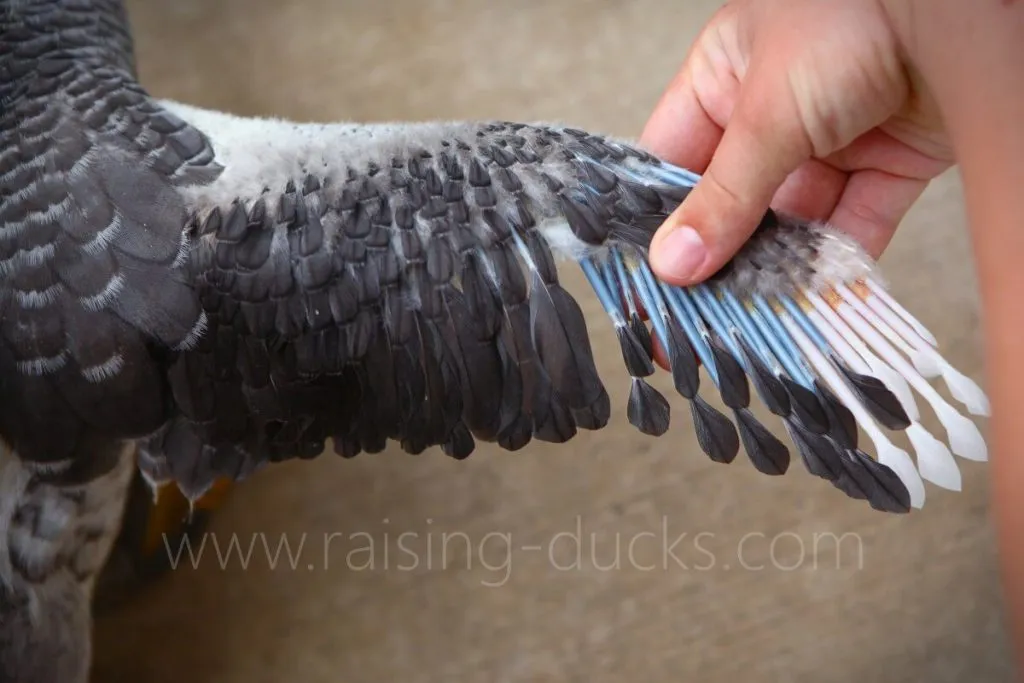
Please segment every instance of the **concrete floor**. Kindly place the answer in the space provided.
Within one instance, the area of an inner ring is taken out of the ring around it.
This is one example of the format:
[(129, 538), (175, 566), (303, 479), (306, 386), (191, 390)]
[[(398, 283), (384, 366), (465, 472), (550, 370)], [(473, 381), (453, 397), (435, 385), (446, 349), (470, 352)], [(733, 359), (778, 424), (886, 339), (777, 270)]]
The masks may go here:
[[(560, 448), (538, 444), (512, 455), (485, 446), (463, 464), (434, 451), (414, 459), (396, 451), (347, 463), (334, 457), (275, 467), (240, 488), (215, 520), (209, 541), (257, 543), (248, 565), (218, 562), (209, 545), (197, 568), (183, 567), (128, 606), (98, 623), (96, 680), (205, 683), (443, 681), (737, 681), (1011, 681), (988, 515), (987, 467), (966, 463), (962, 495), (930, 489), (926, 510), (908, 517), (883, 516), (840, 495), (799, 468), (777, 481), (757, 475), (745, 460), (727, 468), (706, 461), (681, 410), (671, 435), (659, 440), (639, 436), (625, 421), (626, 382), (613, 337), (580, 277), (568, 278), (593, 320), (593, 341), (616, 408), (612, 426)], [(238, 112), (320, 120), (466, 118), (547, 119), (634, 137), (697, 31), (718, 4), (710, 0), (524, 0), (498, 3), (479, 0), (135, 0), (130, 2), (144, 82), (154, 94)], [(935, 184), (912, 213), (883, 262), (894, 292), (932, 328), (960, 370), (981, 377), (978, 310), (957, 177), (951, 173)], [(293, 548), (272, 567), (261, 543), (273, 552), (283, 536)], [(662, 550), (685, 532), (675, 549), (679, 564)], [(571, 537), (581, 524), (579, 554)]]

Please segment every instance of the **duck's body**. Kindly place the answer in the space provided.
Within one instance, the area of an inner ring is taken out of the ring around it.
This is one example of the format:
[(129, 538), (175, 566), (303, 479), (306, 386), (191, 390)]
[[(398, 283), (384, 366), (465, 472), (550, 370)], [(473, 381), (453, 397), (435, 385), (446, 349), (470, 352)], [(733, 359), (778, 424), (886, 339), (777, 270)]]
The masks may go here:
[[(0, 456), (0, 679), (28, 683), (85, 682), (89, 657), (89, 595), (118, 524), (135, 462), (154, 485), (171, 481), (195, 498), (220, 476), (235, 480), (274, 460), (319, 455), (330, 437), (341, 455), (380, 451), (392, 439), (410, 453), (441, 445), (450, 456), (466, 457), (480, 438), (516, 450), (532, 439), (568, 442), (579, 428), (601, 429), (612, 411), (591, 355), (586, 323), (574, 298), (559, 285), (554, 259), (580, 264), (616, 327), (633, 384), (628, 417), (644, 433), (659, 435), (668, 427), (668, 403), (642, 379), (652, 372), (648, 331), (641, 327), (632, 303), (642, 302), (672, 359), (676, 387), (689, 402), (702, 449), (715, 461), (731, 462), (742, 443), (758, 470), (779, 475), (789, 467), (789, 450), (750, 414), (746, 372), (769, 408), (781, 418), (810, 471), (882, 510), (905, 511), (924, 502), (924, 488), (914, 463), (873, 425), (910, 430), (924, 477), (955, 489), (960, 477), (945, 445), (920, 435), (913, 398), (902, 390), (915, 369), (842, 346), (856, 335), (838, 321), (874, 320), (867, 310), (885, 310), (922, 359), (937, 359), (923, 329), (876, 286), (869, 258), (837, 232), (768, 215), (752, 242), (709, 287), (685, 290), (657, 284), (643, 261), (652, 233), (698, 179), (621, 141), (558, 126), (486, 122), (321, 125), (247, 119), (152, 99), (136, 81), (131, 41), (122, 4), (115, 0), (0, 0), (0, 435), (6, 447)], [(984, 446), (964, 417), (945, 415), (956, 454), (983, 460)], [(699, 397), (698, 357), (740, 427)], [(879, 450), (877, 463), (857, 449), (856, 423), (863, 425)], [(850, 282), (823, 310), (810, 292)], [(959, 383), (975, 413), (987, 409), (972, 384)], [(878, 371), (896, 393), (864, 376)], [(934, 361), (949, 383), (962, 379)], [(884, 341), (866, 343), (885, 357)]]

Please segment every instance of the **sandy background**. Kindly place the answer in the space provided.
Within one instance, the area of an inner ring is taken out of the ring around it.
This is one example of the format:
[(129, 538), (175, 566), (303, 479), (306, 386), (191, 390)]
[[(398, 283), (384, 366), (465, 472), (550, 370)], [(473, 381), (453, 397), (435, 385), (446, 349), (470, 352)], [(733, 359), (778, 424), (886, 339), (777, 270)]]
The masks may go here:
[[(235, 532), (244, 546), (257, 542), (247, 569), (235, 558), (222, 569), (211, 553), (194, 569), (181, 568), (130, 605), (98, 623), (96, 680), (182, 683), (519, 681), (937, 681), (1011, 681), (997, 585), (985, 466), (966, 464), (962, 495), (932, 490), (923, 514), (886, 517), (846, 498), (797, 467), (778, 481), (757, 475), (745, 460), (725, 469), (703, 458), (682, 410), (666, 439), (642, 438), (625, 421), (626, 382), (612, 333), (580, 276), (567, 283), (593, 317), (592, 339), (616, 409), (611, 427), (561, 448), (537, 444), (514, 455), (484, 447), (461, 465), (434, 451), (415, 459), (396, 451), (347, 463), (332, 457), (267, 470), (236, 492), (211, 529), (223, 546)], [(716, 1), (585, 0), (494, 2), (479, 0), (135, 0), (130, 2), (144, 83), (155, 94), (237, 112), (319, 120), (465, 118), (554, 119), (609, 133), (634, 137)], [(951, 173), (935, 184), (913, 212), (883, 262), (894, 292), (936, 332), (954, 364), (977, 379), (981, 376), (978, 311), (957, 177)], [(283, 534), (299, 557), (270, 568), (261, 539), (274, 551)], [(685, 569), (660, 550), (686, 532), (676, 551)], [(347, 555), (373, 541), (375, 567), (364, 569), (368, 554)], [(571, 538), (578, 521), (583, 531), (578, 564)], [(438, 546), (448, 533), (447, 557)], [(395, 543), (406, 535), (404, 556)]]

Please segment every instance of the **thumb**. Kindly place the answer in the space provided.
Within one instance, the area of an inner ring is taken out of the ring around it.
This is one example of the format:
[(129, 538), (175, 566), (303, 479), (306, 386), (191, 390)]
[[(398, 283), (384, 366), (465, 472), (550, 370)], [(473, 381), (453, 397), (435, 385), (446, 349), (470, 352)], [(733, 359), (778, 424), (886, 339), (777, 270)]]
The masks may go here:
[(701, 180), (655, 234), (650, 247), (650, 265), (659, 278), (671, 284), (688, 285), (703, 281), (726, 264), (754, 232), (778, 189), (789, 175), (811, 156), (813, 148), (809, 136), (800, 123), (802, 119), (787, 78), (787, 69), (783, 66), (757, 73), (749, 71), (720, 142)]

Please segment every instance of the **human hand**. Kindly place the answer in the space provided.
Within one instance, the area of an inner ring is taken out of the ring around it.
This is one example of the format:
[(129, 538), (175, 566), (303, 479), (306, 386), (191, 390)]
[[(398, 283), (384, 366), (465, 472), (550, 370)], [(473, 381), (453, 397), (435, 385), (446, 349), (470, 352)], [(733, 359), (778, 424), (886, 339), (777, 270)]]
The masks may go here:
[(654, 236), (649, 262), (659, 278), (682, 286), (703, 280), (723, 266), (747, 240), (769, 207), (807, 219), (824, 220), (853, 235), (875, 259), (890, 242), (897, 225), (931, 180), (954, 164), (953, 152), (932, 97), (903, 56), (903, 48), (885, 7), (911, 0), (733, 0), (720, 9), (703, 30), (646, 125), (640, 144), (667, 160), (703, 174), (702, 180)]

